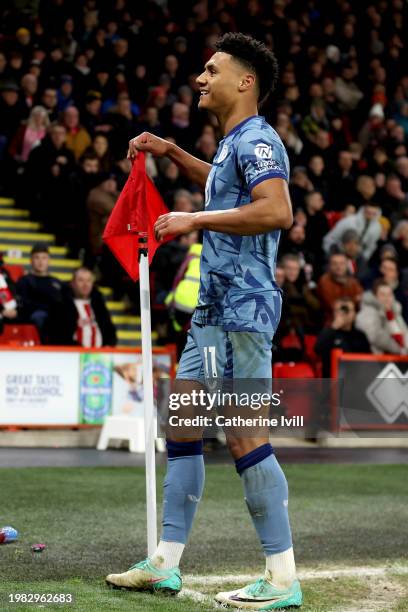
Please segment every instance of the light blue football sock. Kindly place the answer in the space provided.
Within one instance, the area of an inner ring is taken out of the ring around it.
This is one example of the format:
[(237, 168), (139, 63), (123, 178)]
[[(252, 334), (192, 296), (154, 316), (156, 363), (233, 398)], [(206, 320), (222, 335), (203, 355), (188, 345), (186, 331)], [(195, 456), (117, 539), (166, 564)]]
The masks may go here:
[(282, 552), (292, 547), (292, 540), (288, 512), (288, 487), (286, 478), (269, 444), (265, 444), (237, 460), (235, 463), (243, 483), (245, 498), (251, 517), (266, 556)]
[(196, 511), (203, 492), (205, 476), (202, 441), (180, 443), (167, 440), (168, 459), (167, 470), (164, 484), (163, 516), (161, 541), (187, 543)]

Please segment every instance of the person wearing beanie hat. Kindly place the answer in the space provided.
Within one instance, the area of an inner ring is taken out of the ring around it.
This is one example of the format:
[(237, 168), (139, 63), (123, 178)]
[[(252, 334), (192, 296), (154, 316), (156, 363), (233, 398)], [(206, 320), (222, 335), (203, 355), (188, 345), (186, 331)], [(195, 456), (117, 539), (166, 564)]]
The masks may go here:
[(369, 112), (369, 117), (372, 118), (378, 118), (382, 120), (383, 120), (385, 116), (383, 106), (378, 102), (371, 107), (371, 108)]

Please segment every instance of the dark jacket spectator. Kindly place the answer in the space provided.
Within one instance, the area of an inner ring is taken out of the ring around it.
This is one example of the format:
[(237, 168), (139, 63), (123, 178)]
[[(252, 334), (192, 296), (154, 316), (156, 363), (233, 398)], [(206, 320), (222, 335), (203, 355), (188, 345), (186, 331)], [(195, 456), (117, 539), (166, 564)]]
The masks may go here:
[(49, 259), (48, 248), (45, 244), (36, 243), (31, 252), (31, 266), (32, 272), (19, 279), (16, 289), (21, 305), (21, 317), (22, 321), (36, 325), (39, 331), (42, 342), (46, 342), (46, 336), (45, 329), (50, 311), (62, 302), (62, 283), (56, 278), (48, 274), (49, 264)]
[(344, 352), (363, 353), (371, 353), (371, 349), (366, 336), (361, 330), (356, 329), (355, 325), (356, 313), (355, 305), (352, 299), (348, 298), (341, 298), (335, 301), (333, 309), (334, 316), (330, 326), (324, 328), (318, 336), (315, 348), (315, 352), (322, 357), (322, 371), (323, 377), (330, 377), (331, 371), (331, 353), (333, 349), (340, 349)]

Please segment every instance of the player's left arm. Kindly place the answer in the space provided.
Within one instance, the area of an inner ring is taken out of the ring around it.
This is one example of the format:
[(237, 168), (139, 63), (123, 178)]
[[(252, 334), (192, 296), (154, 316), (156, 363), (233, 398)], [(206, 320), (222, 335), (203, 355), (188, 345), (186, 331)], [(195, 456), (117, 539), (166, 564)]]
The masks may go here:
[(186, 233), (195, 230), (205, 230), (242, 235), (255, 235), (265, 233), (277, 229), (289, 229), (293, 222), (293, 216), (287, 181), (281, 178), (270, 178), (256, 184), (251, 193), (251, 202), (238, 208), (216, 211), (202, 211), (195, 213), (171, 213), (161, 216), (156, 223), (155, 228), (156, 238), (161, 241), (168, 235)]

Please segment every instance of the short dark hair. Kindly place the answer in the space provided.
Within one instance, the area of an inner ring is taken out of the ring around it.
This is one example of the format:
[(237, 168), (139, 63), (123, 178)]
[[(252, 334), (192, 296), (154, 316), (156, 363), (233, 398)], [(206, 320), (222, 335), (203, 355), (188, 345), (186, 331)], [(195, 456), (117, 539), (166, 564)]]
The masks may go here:
[(356, 305), (353, 299), (349, 296), (341, 296), (343, 297), (336, 298), (334, 302), (334, 305), (338, 304), (345, 305), (352, 305), (355, 311), (356, 309)]
[(278, 62), (273, 52), (267, 48), (265, 44), (247, 35), (240, 33), (225, 33), (217, 42), (215, 46), (217, 51), (229, 54), (246, 67), (255, 72), (258, 82), (259, 95), (258, 98), (259, 105), (263, 104), (274, 89), (276, 84), (278, 73)]
[(49, 249), (47, 244), (43, 242), (38, 242), (33, 245), (33, 246), (31, 250), (31, 256), (38, 253), (45, 253), (49, 254)]
[(378, 291), (381, 287), (387, 287), (391, 289), (391, 286), (384, 280), (380, 278), (375, 280), (372, 286), (372, 293), (375, 295), (377, 295)]

